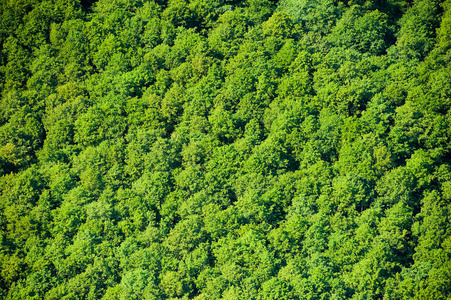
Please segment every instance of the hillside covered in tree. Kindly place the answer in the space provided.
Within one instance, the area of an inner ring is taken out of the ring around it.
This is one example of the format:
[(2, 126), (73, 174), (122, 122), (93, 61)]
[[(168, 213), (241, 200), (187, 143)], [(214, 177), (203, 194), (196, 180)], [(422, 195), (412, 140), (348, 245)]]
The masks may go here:
[(0, 0), (0, 299), (217, 299), (274, 300), (303, 299), (451, 299), (451, 0), (341, 0), (256, 0), (234, 1), (200, 0)]

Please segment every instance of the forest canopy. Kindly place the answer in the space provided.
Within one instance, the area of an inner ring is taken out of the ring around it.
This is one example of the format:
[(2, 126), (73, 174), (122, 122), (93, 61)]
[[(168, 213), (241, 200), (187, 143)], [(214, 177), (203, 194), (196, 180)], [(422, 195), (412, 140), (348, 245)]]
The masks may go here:
[(451, 0), (280, 0), (217, 1), (213, 0), (0, 0), (0, 299), (234, 299), (277, 300), (300, 299), (451, 299)]

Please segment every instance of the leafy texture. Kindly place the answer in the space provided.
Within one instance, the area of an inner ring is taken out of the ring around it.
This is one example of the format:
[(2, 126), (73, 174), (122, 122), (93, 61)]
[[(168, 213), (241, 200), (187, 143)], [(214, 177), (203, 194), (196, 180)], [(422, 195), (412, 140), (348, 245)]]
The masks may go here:
[(0, 299), (291, 299), (450, 299), (451, 293), (451, 2), (430, 0), (401, 1), (269, 0), (224, 1), (206, 0), (41, 0), (0, 1)]

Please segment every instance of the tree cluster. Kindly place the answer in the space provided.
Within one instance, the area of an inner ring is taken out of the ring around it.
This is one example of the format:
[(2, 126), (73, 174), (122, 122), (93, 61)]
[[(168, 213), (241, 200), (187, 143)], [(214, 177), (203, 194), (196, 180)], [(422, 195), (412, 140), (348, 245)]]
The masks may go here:
[(450, 299), (451, 283), (451, 0), (277, 0), (154, 0), (0, 0), (0, 299), (250, 299), (261, 300), (316, 299)]

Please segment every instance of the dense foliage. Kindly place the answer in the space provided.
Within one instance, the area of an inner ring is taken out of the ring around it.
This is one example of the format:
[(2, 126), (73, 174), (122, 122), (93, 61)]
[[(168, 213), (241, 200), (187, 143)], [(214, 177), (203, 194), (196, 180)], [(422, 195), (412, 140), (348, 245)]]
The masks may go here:
[(217, 1), (213, 0), (1, 0), (0, 5), (0, 92), (0, 299), (448, 299), (451, 292), (451, 1), (427, 0), (280, 0)]

